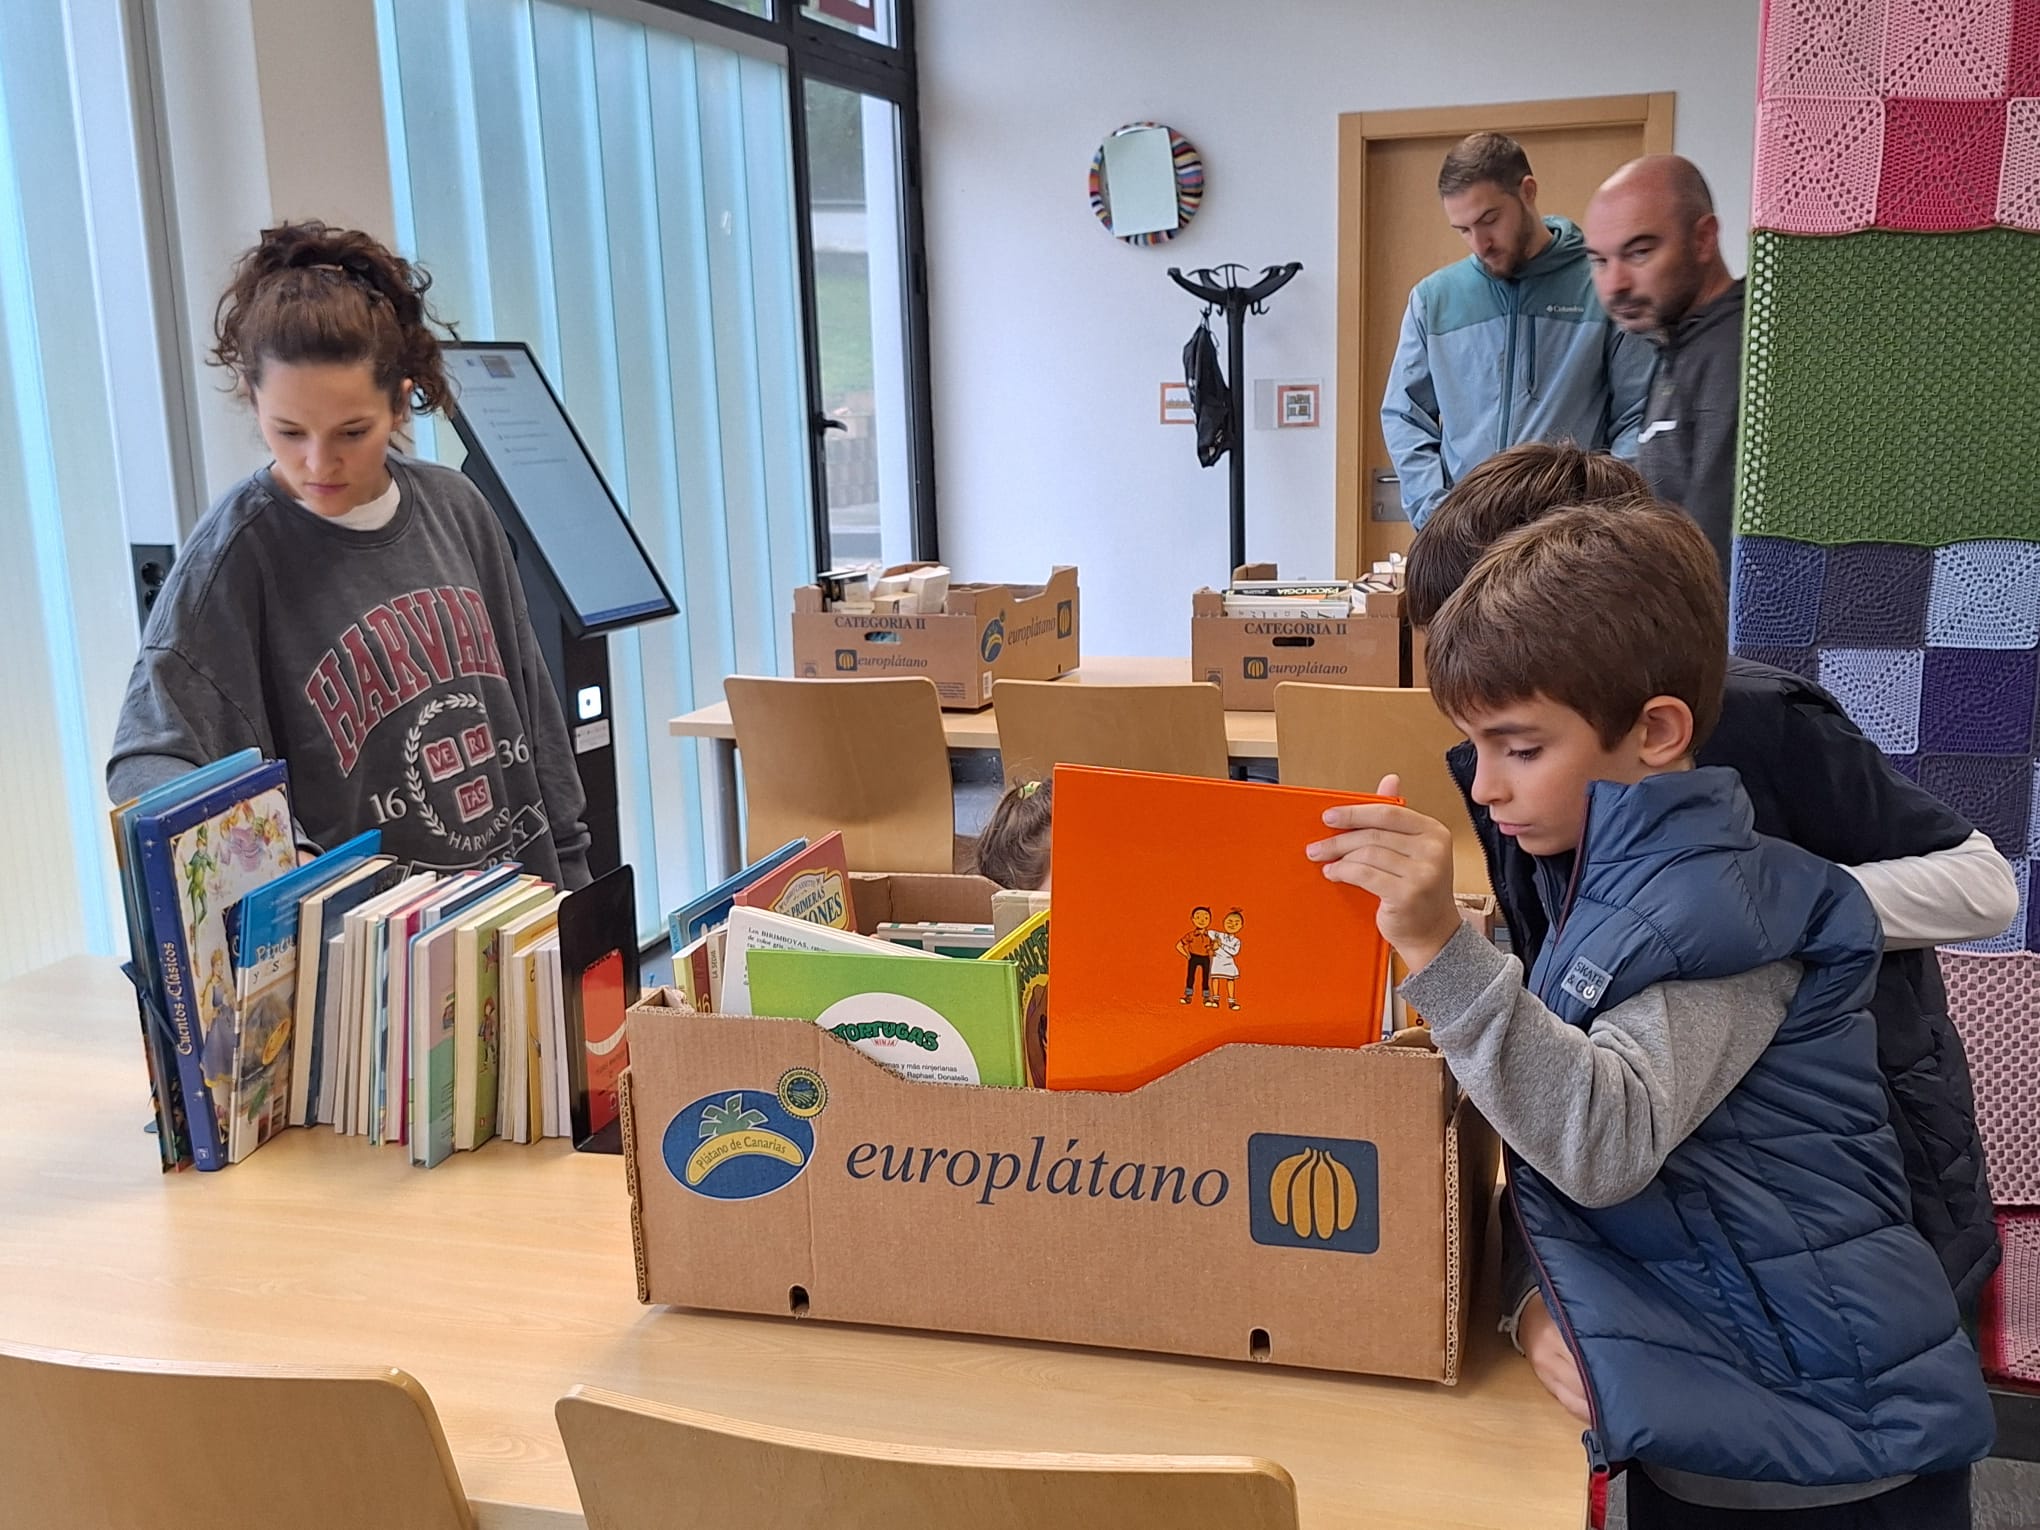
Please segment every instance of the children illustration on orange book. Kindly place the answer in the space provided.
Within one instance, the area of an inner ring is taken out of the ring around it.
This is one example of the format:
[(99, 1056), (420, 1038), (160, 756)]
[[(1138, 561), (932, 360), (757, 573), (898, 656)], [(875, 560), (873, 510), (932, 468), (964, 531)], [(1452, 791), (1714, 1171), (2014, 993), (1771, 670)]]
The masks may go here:
[(1241, 944), (1240, 932), (1243, 926), (1243, 911), (1235, 906), (1224, 918), (1222, 929), (1211, 936), (1214, 949), (1211, 964), (1211, 974), (1216, 995), (1230, 1010), (1239, 1010), (1241, 1006), (1237, 998), (1238, 956)]
[(1218, 1001), (1211, 988), (1214, 941), (1210, 930), (1211, 910), (1206, 906), (1197, 906), (1191, 913), (1192, 928), (1176, 945), (1176, 951), (1187, 959), (1185, 985), (1181, 1001), (1185, 1005), (1190, 1004), (1193, 986), (1200, 991), (1205, 1007), (1218, 1008)]

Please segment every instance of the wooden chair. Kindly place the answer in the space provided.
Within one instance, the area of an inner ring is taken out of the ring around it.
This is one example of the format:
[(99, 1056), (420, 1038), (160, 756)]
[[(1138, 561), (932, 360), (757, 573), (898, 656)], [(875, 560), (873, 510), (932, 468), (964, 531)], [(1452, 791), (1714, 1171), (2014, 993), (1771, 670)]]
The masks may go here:
[(1046, 777), (1057, 764), (1080, 764), (1224, 779), (1228, 774), (1228, 755), (1223, 708), (1218, 687), (1205, 683), (1145, 686), (1043, 681), (1001, 680), (993, 684), (993, 704), (1004, 771), (1009, 782)]
[(204, 1523), (210, 1530), (359, 1530), (470, 1530), (474, 1522), (434, 1409), (418, 1382), (399, 1369), (269, 1368), (129, 1359), (0, 1344), (0, 1521), (27, 1526), (166, 1526)]
[(1085, 1525), (1130, 1530), (1291, 1530), (1298, 1524), (1294, 1484), (1283, 1468), (1265, 1460), (1232, 1456), (1107, 1455), (946, 1449), (840, 1438), (753, 1424), (578, 1386), (557, 1404), (556, 1415), (590, 1530), (668, 1530), (676, 1524), (779, 1530), (1054, 1530)]
[(1290, 682), (1277, 686), (1275, 714), (1280, 781), (1286, 785), (1372, 793), (1389, 772), (1401, 776), (1403, 797), (1414, 808), (1450, 826), (1454, 836), (1456, 890), (1473, 894), (1490, 890), (1486, 862), (1461, 795), (1444, 762), (1444, 754), (1464, 736), (1435, 706), (1427, 689), (1332, 686)]
[(850, 870), (947, 873), (960, 867), (949, 757), (935, 683), (923, 677), (868, 679), (797, 679), (730, 677), (724, 682), (743, 774), (748, 857), (762, 854), (796, 836), (816, 838), (832, 830), (842, 830)]

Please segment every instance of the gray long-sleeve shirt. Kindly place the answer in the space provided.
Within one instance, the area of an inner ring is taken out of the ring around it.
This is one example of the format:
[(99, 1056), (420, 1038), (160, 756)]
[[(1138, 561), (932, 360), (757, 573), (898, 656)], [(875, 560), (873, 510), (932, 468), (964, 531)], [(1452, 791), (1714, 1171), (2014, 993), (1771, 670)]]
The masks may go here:
[(1730, 1092), (1772, 1041), (1799, 983), (1800, 969), (1793, 961), (1774, 963), (1730, 979), (1662, 982), (1603, 1012), (1586, 1029), (1567, 1024), (1526, 989), (1521, 965), (1464, 926), (1436, 959), (1402, 985), (1401, 993), (1426, 1019), (1457, 1080), (1510, 1147), (1566, 1196), (1586, 1206), (1614, 1205), (1644, 1190), (1672, 1151)]
[(203, 519), (183, 549), (151, 615), (117, 728), (107, 779), (113, 800), (125, 800), (189, 769), (250, 745), (288, 762), (293, 809), (302, 833), (322, 848), (379, 827), (386, 852), (423, 870), (451, 871), (511, 859), (566, 888), (588, 882), (584, 800), (558, 700), (537, 645), (506, 537), (478, 490), (454, 470), (392, 454), (388, 463), (401, 494), (396, 515), (376, 531), (347, 530), (296, 503), (264, 469), (230, 491)]

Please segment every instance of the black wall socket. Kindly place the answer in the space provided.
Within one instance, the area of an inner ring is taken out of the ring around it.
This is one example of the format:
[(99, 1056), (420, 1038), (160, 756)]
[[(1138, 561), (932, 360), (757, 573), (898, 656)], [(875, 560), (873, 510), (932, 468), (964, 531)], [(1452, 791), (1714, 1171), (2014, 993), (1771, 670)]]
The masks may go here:
[(154, 603), (166, 580), (174, 559), (174, 548), (167, 544), (131, 544), (131, 568), (140, 623), (146, 626)]

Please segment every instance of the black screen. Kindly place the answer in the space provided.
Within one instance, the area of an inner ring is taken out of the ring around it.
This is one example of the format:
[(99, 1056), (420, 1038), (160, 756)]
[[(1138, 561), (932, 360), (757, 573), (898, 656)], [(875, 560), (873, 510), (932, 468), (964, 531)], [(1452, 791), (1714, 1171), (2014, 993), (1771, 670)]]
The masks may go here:
[(487, 474), (470, 473), (490, 493), (493, 480), (552, 573), (574, 619), (584, 630), (607, 629), (674, 614), (676, 606), (529, 351), (521, 344), (498, 345), (454, 343), (444, 347), (456, 392), (452, 420), (469, 453), (480, 458)]

